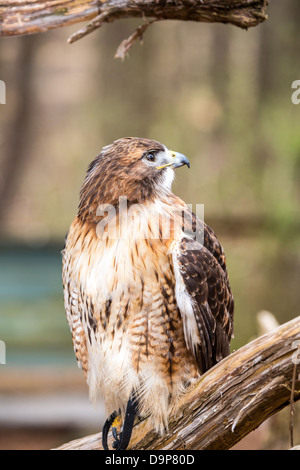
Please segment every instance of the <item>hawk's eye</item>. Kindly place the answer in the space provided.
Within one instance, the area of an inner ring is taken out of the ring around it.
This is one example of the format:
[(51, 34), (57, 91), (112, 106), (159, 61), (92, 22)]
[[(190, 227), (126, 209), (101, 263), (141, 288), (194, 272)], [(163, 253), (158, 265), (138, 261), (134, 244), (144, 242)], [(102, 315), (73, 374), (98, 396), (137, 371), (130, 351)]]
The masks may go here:
[(156, 161), (156, 157), (154, 153), (151, 152), (146, 155), (146, 159), (151, 162), (155, 162)]

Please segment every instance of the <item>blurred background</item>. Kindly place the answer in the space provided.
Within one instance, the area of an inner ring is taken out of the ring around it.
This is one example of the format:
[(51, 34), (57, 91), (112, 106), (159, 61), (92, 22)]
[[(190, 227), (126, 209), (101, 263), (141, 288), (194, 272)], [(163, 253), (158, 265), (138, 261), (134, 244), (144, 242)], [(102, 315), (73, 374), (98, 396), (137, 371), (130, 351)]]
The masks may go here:
[[(177, 173), (173, 191), (188, 203), (205, 205), (205, 220), (216, 232), (225, 249), (236, 305), (234, 351), (262, 333), (257, 314), (262, 310), (270, 311), (281, 325), (299, 314), (300, 294), (300, 218), (299, 209), (300, 187), (300, 106), (292, 103), (292, 82), (300, 78), (300, 2), (296, 0), (271, 0), (268, 11), (269, 21), (246, 32), (229, 25), (167, 22), (152, 25), (145, 35), (144, 43), (134, 45), (125, 62), (113, 58), (116, 48), (141, 22), (133, 20), (122, 21), (106, 26), (72, 45), (66, 44), (67, 37), (83, 25), (76, 25), (33, 36), (0, 39), (0, 79), (6, 83), (6, 104), (0, 106), (0, 338), (6, 345), (6, 364), (0, 366), (0, 449), (47, 449), (101, 429), (104, 416), (101, 403), (95, 410), (88, 400), (88, 393), (82, 373), (77, 367), (64, 310), (61, 277), (61, 252), (67, 230), (76, 213), (79, 191), (88, 164), (100, 151), (102, 147), (123, 136), (139, 136), (155, 139), (175, 150), (185, 153), (191, 161), (191, 170), (184, 169)], [(285, 449), (289, 447), (289, 409), (285, 409), (241, 442), (236, 448), (265, 449)], [(299, 403), (295, 420), (295, 444), (300, 444)]]

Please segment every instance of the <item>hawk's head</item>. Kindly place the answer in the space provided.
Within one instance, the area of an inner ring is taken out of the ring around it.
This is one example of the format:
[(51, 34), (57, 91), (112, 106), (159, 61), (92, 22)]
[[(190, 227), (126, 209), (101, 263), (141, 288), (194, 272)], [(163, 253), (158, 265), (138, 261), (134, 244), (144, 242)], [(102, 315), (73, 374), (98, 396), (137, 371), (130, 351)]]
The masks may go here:
[(103, 148), (100, 154), (89, 166), (85, 180), (81, 190), (79, 210), (79, 215), (86, 211), (91, 212), (92, 207), (96, 207), (100, 204), (116, 204), (120, 197), (126, 197), (129, 202), (141, 203), (155, 198), (163, 194), (170, 192), (175, 168), (185, 165), (189, 166), (189, 160), (183, 154), (169, 150), (162, 144), (156, 141), (142, 138), (129, 137), (122, 138)]

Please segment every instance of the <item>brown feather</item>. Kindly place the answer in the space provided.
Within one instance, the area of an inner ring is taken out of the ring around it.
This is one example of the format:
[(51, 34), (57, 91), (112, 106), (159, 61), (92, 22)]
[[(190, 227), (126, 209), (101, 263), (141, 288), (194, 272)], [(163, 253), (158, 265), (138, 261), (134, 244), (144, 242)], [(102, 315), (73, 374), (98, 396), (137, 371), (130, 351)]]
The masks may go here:
[[(151, 415), (155, 428), (161, 431), (167, 426), (169, 412), (187, 384), (228, 353), (233, 321), (233, 300), (229, 284), (224, 252), (212, 230), (195, 218), (184, 202), (172, 194), (166, 182), (169, 174), (166, 169), (158, 169), (146, 165), (142, 156), (148, 151), (167, 153), (166, 147), (155, 141), (136, 138), (124, 138), (105, 148), (89, 166), (86, 178), (81, 189), (78, 213), (70, 228), (63, 253), (63, 279), (66, 313), (70, 325), (76, 357), (85, 374), (89, 386), (91, 399), (95, 399), (99, 391), (105, 401), (108, 413), (125, 408), (130, 395), (134, 389), (139, 403), (140, 415)], [(203, 231), (204, 246), (187, 239), (185, 228)], [(123, 212), (130, 209), (131, 214), (126, 229), (122, 228)], [(114, 222), (119, 237), (112, 237), (108, 222)], [(128, 198), (126, 207), (121, 204), (120, 196)]]

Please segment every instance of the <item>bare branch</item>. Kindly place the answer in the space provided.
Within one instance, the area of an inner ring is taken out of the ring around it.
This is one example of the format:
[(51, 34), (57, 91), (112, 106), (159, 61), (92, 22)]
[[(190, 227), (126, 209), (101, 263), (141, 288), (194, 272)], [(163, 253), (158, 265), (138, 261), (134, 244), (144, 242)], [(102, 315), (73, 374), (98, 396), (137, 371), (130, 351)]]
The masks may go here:
[(122, 41), (117, 50), (115, 56), (115, 58), (120, 58), (120, 59), (124, 60), (129, 51), (129, 50), (132, 46), (138, 39), (142, 42), (143, 35), (144, 33), (152, 23), (158, 21), (157, 19), (156, 19), (143, 24), (143, 25), (139, 26), (133, 34), (128, 38)]
[(175, 0), (171, 2), (162, 2), (155, 0), (56, 0), (49, 1), (44, 0), (1, 0), (0, 5), (0, 36), (20, 35), (37, 33), (83, 21), (92, 20), (90, 24), (70, 38), (70, 42), (82, 37), (107, 22), (111, 22), (123, 18), (143, 18), (207, 22), (216, 22), (229, 23), (244, 28), (255, 26), (267, 19), (266, 11), (268, 0)]
[[(295, 351), (300, 338), (300, 316), (260, 337), (233, 353), (203, 375), (195, 385), (191, 386), (171, 415), (168, 433), (159, 437), (150, 427), (149, 421), (145, 420), (135, 426), (129, 448), (135, 450), (146, 450), (155, 449), (160, 450), (199, 449), (229, 449), (257, 427), (269, 417), (290, 403), (292, 391), (294, 402), (300, 399), (300, 373), (293, 372), (298, 366), (298, 359)], [(90, 436), (62, 445), (56, 450), (95, 449), (101, 449), (101, 433)]]
[(102, 26), (102, 25), (111, 21), (113, 21), (113, 11), (109, 11), (111, 12), (104, 12), (97, 16), (92, 20), (84, 27), (75, 33), (70, 36), (68, 40), (69, 43), (72, 43), (84, 37)]

